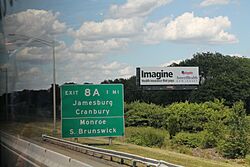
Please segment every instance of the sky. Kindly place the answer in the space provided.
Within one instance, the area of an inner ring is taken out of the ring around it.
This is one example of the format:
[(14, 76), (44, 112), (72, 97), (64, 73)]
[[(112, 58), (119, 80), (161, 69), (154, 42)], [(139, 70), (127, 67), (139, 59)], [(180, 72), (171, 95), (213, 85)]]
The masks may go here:
[[(67, 82), (72, 82), (80, 84), (87, 82), (97, 84), (107, 79), (124, 78), (128, 78), (134, 75), (136, 67), (160, 67), (167, 66), (174, 62), (178, 63), (183, 60), (192, 58), (195, 53), (208, 52), (217, 52), (227, 55), (237, 56), (250, 58), (250, 49), (249, 45), (250, 39), (249, 26), (250, 28), (249, 15), (250, 1), (246, 0), (136, 0), (73, 0), (19, 0), (15, 2), (13, 7), (8, 9), (8, 14), (5, 18), (4, 23), (4, 31), (6, 38), (8, 53), (18, 50), (12, 58), (12, 65), (16, 66), (15, 90), (49, 88), (52, 81), (52, 47), (42, 44), (38, 45), (33, 43), (27, 44), (28, 38), (23, 37), (36, 38), (48, 41), (55, 41), (56, 69), (56, 82), (60, 85)], [(14, 37), (7, 34), (16, 34)]]

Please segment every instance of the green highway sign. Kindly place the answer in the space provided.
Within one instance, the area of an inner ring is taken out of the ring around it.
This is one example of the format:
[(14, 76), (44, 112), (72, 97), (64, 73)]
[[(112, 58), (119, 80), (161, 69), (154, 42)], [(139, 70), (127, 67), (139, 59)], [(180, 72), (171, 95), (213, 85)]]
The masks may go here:
[(84, 85), (61, 85), (61, 107), (62, 137), (65, 138), (92, 137), (105, 137), (124, 136), (124, 104), (123, 85), (119, 84), (106, 84), (94, 85), (90, 84)]

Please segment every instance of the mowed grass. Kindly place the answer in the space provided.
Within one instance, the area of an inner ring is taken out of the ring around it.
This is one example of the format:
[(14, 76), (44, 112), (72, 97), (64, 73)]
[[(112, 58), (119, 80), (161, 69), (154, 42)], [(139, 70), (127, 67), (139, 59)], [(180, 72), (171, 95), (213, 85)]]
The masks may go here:
[[(188, 167), (245, 167), (250, 166), (250, 164), (248, 164), (243, 160), (224, 160), (226, 159), (218, 160), (214, 160), (206, 159), (189, 155), (182, 154), (174, 151), (170, 151), (166, 149), (154, 148), (144, 147), (131, 144), (123, 142), (121, 142), (126, 140), (122, 138), (113, 141), (113, 145), (109, 146), (107, 138), (79, 138), (78, 141), (80, 143), (87, 144), (103, 148), (130, 153), (150, 158), (167, 161), (168, 162), (181, 165)], [(53, 126), (52, 121), (48, 122), (42, 122), (20, 123), (16, 122), (12, 123), (0, 123), (0, 129), (4, 131), (8, 132), (14, 135), (18, 135), (37, 141), (41, 141), (42, 134), (53, 135)], [(57, 124), (57, 132), (56, 137), (61, 137), (60, 130), (60, 121)], [(67, 139), (73, 141), (76, 139)]]

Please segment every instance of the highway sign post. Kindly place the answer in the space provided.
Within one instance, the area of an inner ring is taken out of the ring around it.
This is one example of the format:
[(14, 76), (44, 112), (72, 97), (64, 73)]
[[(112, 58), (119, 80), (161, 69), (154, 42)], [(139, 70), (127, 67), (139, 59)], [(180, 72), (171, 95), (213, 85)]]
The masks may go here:
[(94, 85), (90, 84), (86, 85), (76, 85), (65, 85), (61, 86), (61, 111), (62, 133), (63, 138), (93, 137), (107, 137), (124, 136), (124, 104), (123, 85), (119, 84), (106, 84)]

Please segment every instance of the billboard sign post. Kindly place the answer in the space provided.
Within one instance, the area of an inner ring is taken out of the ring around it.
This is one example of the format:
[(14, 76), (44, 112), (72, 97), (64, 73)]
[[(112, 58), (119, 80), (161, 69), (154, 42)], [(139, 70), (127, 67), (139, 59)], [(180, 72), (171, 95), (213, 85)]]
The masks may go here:
[(123, 85), (119, 84), (102, 84), (98, 85), (63, 85), (61, 88), (61, 96), (62, 102), (61, 106), (62, 136), (64, 138), (93, 137), (109, 137), (124, 136), (124, 122)]

